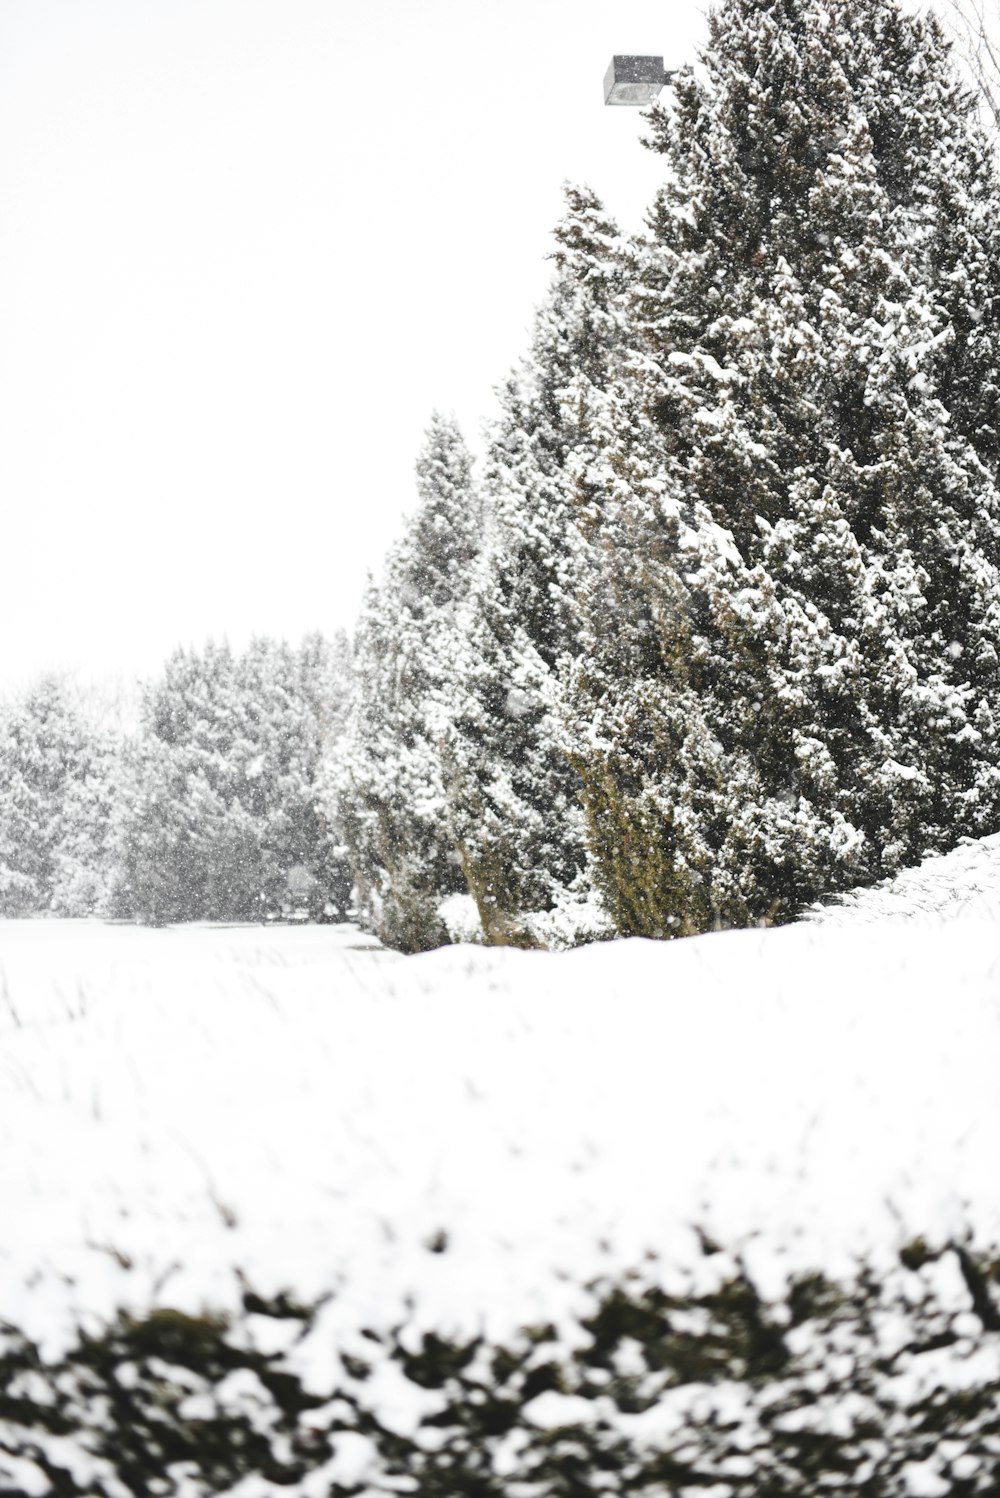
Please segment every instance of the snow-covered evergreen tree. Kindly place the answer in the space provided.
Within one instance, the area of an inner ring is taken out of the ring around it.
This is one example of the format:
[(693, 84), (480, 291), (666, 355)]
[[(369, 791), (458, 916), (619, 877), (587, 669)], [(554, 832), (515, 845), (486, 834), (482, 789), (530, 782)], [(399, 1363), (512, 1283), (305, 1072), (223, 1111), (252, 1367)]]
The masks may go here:
[(629, 308), (636, 346), (593, 418), (590, 467), (609, 564), (602, 596), (587, 595), (587, 648), (576, 670), (571, 725), (602, 884), (620, 930), (660, 934), (784, 916), (830, 889), (886, 875), (923, 852), (1000, 823), (997, 642), (1000, 625), (997, 378), (1000, 367), (1000, 197), (990, 157), (936, 22), (905, 14), (893, 0), (727, 0), (713, 18), (702, 74), (681, 76), (672, 106), (652, 113), (652, 145), (666, 156), (669, 180), (654, 205)]
[(329, 641), (319, 634), (307, 637), (300, 650), (300, 689), (308, 709), (315, 736), (316, 755), (310, 769), (311, 801), (317, 835), (307, 873), (305, 907), (313, 919), (347, 921), (353, 905), (354, 881), (347, 848), (342, 843), (330, 810), (329, 788), (331, 776), (343, 753), (353, 693), (352, 645), (344, 631), (339, 629)]
[(556, 274), (546, 300), (536, 314), (531, 350), (500, 391), (501, 412), (492, 432), (487, 468), (488, 540), (465, 608), (459, 661), (443, 709), (446, 748), (445, 775), (451, 824), (487, 939), (502, 942), (560, 944), (601, 934), (609, 928), (590, 880), (578, 775), (565, 754), (560, 712), (563, 672), (580, 643), (579, 594), (587, 565), (586, 542), (574, 523), (574, 479), (567, 462), (586, 430), (591, 393), (602, 388), (622, 330), (616, 312), (625, 274), (618, 231), (592, 191), (569, 187), (565, 216), (556, 231)]
[(110, 839), (117, 747), (113, 736), (90, 720), (76, 693), (60, 678), (44, 677), (0, 711), (0, 915), (11, 916), (44, 913), (77, 916), (103, 912), (107, 902), (111, 872)]
[(470, 456), (455, 420), (433, 414), (416, 468), (418, 504), (402, 538), (389, 555), (381, 583), (369, 587), (356, 633), (353, 704), (340, 763), (333, 776), (331, 813), (351, 856), (361, 920), (390, 945), (409, 952), (431, 948), (450, 939), (441, 902), (466, 890), (459, 857), (450, 835), (441, 772), (440, 735), (431, 704), (454, 668), (457, 647), (456, 610), (467, 589), (480, 542), (481, 512)]
[(279, 914), (294, 898), (316, 915), (344, 900), (335, 840), (319, 806), (318, 773), (327, 746), (328, 718), (339, 710), (328, 698), (332, 679), (331, 656), (343, 655), (343, 647), (312, 636), (298, 650), (266, 639), (255, 639), (242, 655), (211, 644), (203, 651), (178, 651), (168, 663), (162, 678), (148, 689), (131, 763), (131, 791), (125, 800), (118, 830), (122, 873), (119, 901), (121, 911), (155, 923), (196, 919), (258, 919)]

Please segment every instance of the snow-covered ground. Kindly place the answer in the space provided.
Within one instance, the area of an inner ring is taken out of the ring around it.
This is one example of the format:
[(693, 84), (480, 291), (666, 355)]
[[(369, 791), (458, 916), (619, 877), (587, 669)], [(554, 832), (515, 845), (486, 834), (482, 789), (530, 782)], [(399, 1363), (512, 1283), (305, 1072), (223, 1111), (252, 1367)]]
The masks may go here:
[(0, 1313), (53, 1352), (119, 1307), (228, 1308), (238, 1299), (241, 1276), (263, 1295), (289, 1288), (302, 1298), (338, 1290), (299, 1353), (320, 1383), (333, 1329), (343, 1344), (364, 1325), (387, 1325), (407, 1305), (415, 1328), (508, 1330), (543, 1319), (570, 1326), (586, 1282), (657, 1257), (655, 1271), (667, 1285), (705, 1273), (694, 1226), (744, 1250), (764, 1293), (797, 1267), (850, 1273), (858, 1251), (880, 1260), (920, 1233), (940, 1240), (969, 1226), (980, 1242), (1000, 1242), (1000, 840), (993, 839), (906, 877), (922, 914), (907, 925), (864, 919), (868, 895), (834, 920), (666, 943), (622, 941), (556, 955), (457, 946), (413, 959), (385, 953), (349, 927), (140, 929), (91, 923), (27, 922), (0, 926)]
[(909, 920), (928, 918), (950, 921), (958, 917), (972, 917), (989, 922), (1000, 919), (1000, 833), (979, 840), (965, 839), (950, 854), (929, 856), (922, 864), (875, 888), (854, 892), (809, 916), (826, 924), (853, 925), (858, 921)]

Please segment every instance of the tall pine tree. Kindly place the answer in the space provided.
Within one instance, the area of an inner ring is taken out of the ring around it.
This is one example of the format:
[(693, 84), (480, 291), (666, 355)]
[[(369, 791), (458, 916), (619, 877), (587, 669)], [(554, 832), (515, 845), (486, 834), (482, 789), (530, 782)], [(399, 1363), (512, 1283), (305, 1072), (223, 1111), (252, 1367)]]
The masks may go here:
[(331, 814), (350, 855), (362, 922), (390, 945), (408, 952), (429, 949), (450, 940), (441, 902), (466, 890), (460, 859), (450, 834), (441, 771), (441, 747), (433, 701), (454, 668), (457, 646), (457, 609), (468, 588), (480, 541), (482, 517), (470, 456), (455, 421), (434, 413), (416, 467), (418, 502), (402, 539), (391, 552), (380, 584), (369, 587), (356, 634), (353, 706), (331, 788)]
[(451, 826), (488, 941), (559, 945), (605, 933), (609, 928), (590, 878), (578, 775), (564, 749), (560, 700), (566, 667), (580, 646), (580, 580), (587, 567), (586, 542), (574, 524), (574, 484), (567, 460), (581, 440), (592, 392), (603, 388), (622, 331), (616, 309), (624, 280), (621, 239), (615, 226), (592, 191), (569, 187), (565, 216), (556, 231), (556, 277), (536, 316), (530, 352), (500, 391), (501, 413), (492, 432), (485, 483), (489, 515), (488, 538), (463, 617), (462, 650), (445, 705), (445, 776)]

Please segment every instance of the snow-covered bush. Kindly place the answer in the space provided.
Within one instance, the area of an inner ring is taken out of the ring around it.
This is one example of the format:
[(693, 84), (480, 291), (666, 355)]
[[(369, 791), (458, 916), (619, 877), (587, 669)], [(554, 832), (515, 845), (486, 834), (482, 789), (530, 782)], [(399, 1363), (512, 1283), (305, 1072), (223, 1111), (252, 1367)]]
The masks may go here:
[(589, 1305), (567, 1338), (549, 1324), (526, 1328), (504, 1343), (377, 1323), (334, 1334), (326, 1314), (333, 1302), (301, 1306), (290, 1292), (265, 1300), (244, 1283), (240, 1315), (192, 1317), (164, 1306), (88, 1329), (54, 1361), (11, 1326), (0, 1327), (0, 1495), (100, 1498), (161, 1494), (179, 1498), (296, 1494), (338, 1498), (374, 1492), (414, 1493), (423, 1498), (579, 1498), (579, 1494), (811, 1498), (848, 1492), (861, 1498), (968, 1498), (995, 1493), (1000, 1482), (1000, 1256), (964, 1242), (909, 1244), (896, 1264), (877, 1270), (864, 1262), (847, 1282), (801, 1274), (777, 1300), (766, 1296), (743, 1263), (703, 1235), (704, 1260), (686, 1292), (663, 1290), (648, 1266), (631, 1276), (588, 1286)]

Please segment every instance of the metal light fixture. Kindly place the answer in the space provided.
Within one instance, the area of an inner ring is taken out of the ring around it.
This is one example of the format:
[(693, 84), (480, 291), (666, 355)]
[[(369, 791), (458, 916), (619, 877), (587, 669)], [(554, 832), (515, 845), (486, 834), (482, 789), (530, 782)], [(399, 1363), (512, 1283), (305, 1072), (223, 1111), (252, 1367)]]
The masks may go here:
[(614, 55), (604, 79), (605, 105), (644, 106), (655, 101), (663, 87), (674, 74), (665, 71), (663, 56)]

